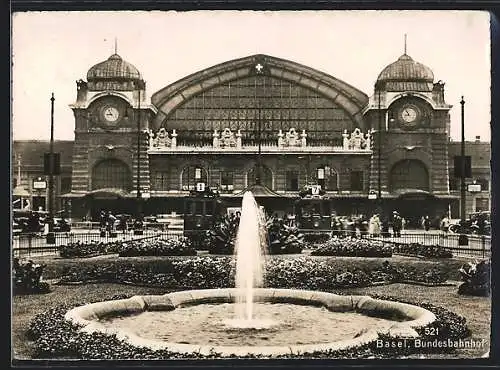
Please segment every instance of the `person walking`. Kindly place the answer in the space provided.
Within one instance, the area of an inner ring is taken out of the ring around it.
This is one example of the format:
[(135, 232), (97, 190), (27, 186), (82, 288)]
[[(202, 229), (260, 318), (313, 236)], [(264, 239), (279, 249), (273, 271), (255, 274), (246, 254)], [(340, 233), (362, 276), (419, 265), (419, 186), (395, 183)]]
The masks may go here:
[(450, 220), (447, 215), (444, 215), (440, 223), (440, 229), (444, 232), (445, 236), (445, 238), (448, 234), (450, 224)]
[(108, 212), (107, 218), (107, 222), (108, 232), (110, 236), (115, 230), (115, 224), (116, 218), (109, 210)]
[(401, 237), (402, 223), (402, 219), (398, 212), (396, 211), (393, 212), (393, 217), (392, 221), (393, 231), (394, 237)]
[(429, 231), (431, 222), (430, 221), (429, 216), (425, 216), (424, 220), (423, 221), (423, 226), (425, 231)]
[(389, 226), (389, 222), (388, 218), (384, 215), (382, 218), (381, 223), (381, 236), (385, 238), (390, 237)]
[(379, 215), (378, 214), (374, 214), (370, 219), (369, 226), (369, 234), (374, 237), (376, 237), (380, 236), (380, 230), (381, 228)]

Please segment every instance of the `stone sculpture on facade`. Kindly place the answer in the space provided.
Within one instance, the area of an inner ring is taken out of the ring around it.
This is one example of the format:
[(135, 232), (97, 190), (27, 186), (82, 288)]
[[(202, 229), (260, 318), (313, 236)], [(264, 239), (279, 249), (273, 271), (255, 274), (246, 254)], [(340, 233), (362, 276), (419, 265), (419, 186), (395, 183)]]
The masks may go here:
[(241, 148), (241, 133), (239, 129), (236, 135), (228, 128), (226, 128), (219, 134), (215, 129), (213, 135), (213, 147), (222, 149), (227, 148)]
[(295, 147), (299, 146), (306, 147), (306, 139), (307, 135), (303, 129), (302, 134), (299, 135), (295, 128), (290, 128), (284, 135), (282, 131), (283, 130), (279, 130), (278, 137), (278, 147)]
[(369, 131), (365, 136), (358, 127), (349, 135), (346, 129), (342, 134), (343, 138), (343, 150), (369, 150), (371, 145), (371, 134)]
[(148, 131), (149, 139), (149, 145), (150, 149), (172, 148), (176, 148), (176, 140), (177, 134), (174, 128), (170, 138), (166, 128), (161, 128), (155, 133), (151, 130)]

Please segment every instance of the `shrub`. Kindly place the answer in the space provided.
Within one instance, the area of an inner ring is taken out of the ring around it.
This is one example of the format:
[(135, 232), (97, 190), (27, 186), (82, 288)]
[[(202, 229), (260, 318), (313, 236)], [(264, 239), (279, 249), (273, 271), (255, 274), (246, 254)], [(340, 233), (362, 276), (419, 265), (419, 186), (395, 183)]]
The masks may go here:
[[(298, 228), (287, 225), (281, 220), (270, 217), (266, 221), (268, 244), (268, 250), (270, 254), (288, 254), (301, 253), (304, 246), (304, 236), (300, 233)], [(239, 224), (239, 217), (230, 215), (232, 216), (225, 216), (213, 225), (207, 232), (207, 241), (209, 248), (209, 253), (214, 254), (233, 255)]]
[(45, 265), (35, 264), (31, 259), (26, 262), (21, 262), (18, 258), (14, 258), (13, 263), (12, 277), (13, 279), (13, 294), (20, 294), (45, 293), (50, 292), (50, 287), (48, 283), (41, 281), (43, 272)]
[(392, 257), (392, 250), (389, 244), (378, 241), (359, 238), (349, 237), (342, 238), (334, 237), (333, 238), (318, 246), (311, 253), (311, 255), (322, 256), (339, 256), (362, 257)]
[(177, 239), (169, 239), (129, 241), (121, 244), (118, 249), (118, 253), (120, 257), (151, 256), (192, 256), (196, 255), (196, 251), (186, 238), (181, 238)]
[(420, 243), (413, 243), (405, 244), (395, 243), (393, 246), (393, 252), (395, 253), (408, 255), (415, 256), (420, 256), (430, 258), (452, 258), (453, 256), (451, 252), (442, 247), (438, 245), (424, 245)]
[(271, 218), (266, 221), (269, 245), (269, 254), (294, 254), (301, 253), (304, 246), (304, 235), (300, 233), (297, 227), (286, 225), (282, 220)]
[[(424, 263), (376, 263), (364, 261), (353, 263), (331, 259), (321, 259), (302, 256), (294, 259), (278, 257), (269, 258), (266, 263), (264, 285), (268, 287), (329, 290), (339, 288), (368, 286), (380, 282), (388, 283), (410, 281), (436, 284), (446, 281), (448, 276), (446, 270), (439, 270), (432, 265)], [(87, 282), (120, 282), (140, 285), (168, 287), (173, 289), (194, 288), (221, 288), (234, 286), (234, 272), (235, 264), (233, 258), (222, 256), (201, 256), (193, 258), (152, 259), (139, 261), (100, 261), (93, 263), (68, 265), (60, 278), (60, 283)]]
[(489, 261), (481, 261), (479, 262), (470, 262), (464, 265), (459, 269), (463, 282), (459, 287), (458, 294), (464, 295), (485, 296), (490, 296), (490, 285), (491, 265)]
[(304, 242), (308, 244), (321, 244), (325, 243), (331, 238), (331, 234), (323, 232), (324, 233), (318, 232), (320, 233), (308, 233), (304, 234)]
[(66, 258), (90, 257), (92, 256), (117, 253), (120, 245), (120, 242), (115, 241), (106, 243), (102, 242), (92, 241), (88, 242), (76, 241), (68, 244), (59, 246), (59, 253), (61, 257)]
[(208, 248), (210, 254), (219, 254), (232, 255), (234, 252), (234, 247), (239, 223), (239, 219), (234, 216), (225, 215), (208, 230), (206, 236)]

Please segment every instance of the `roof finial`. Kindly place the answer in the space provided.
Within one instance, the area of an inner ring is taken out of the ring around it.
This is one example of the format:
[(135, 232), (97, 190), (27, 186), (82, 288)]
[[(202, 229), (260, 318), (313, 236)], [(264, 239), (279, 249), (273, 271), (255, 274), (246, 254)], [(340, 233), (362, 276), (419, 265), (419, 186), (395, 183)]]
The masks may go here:
[(404, 37), (404, 55), (407, 55), (407, 35), (405, 32)]
[(115, 36), (115, 42), (114, 47), (115, 45), (114, 50), (115, 48), (114, 54), (117, 54), (117, 39)]

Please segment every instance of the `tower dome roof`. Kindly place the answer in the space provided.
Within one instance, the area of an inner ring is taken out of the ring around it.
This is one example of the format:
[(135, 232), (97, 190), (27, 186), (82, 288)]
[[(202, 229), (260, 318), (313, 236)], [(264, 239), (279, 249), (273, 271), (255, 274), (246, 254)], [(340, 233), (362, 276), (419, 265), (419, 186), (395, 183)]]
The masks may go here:
[(408, 54), (404, 54), (394, 62), (385, 67), (379, 75), (376, 83), (384, 82), (386, 90), (400, 91), (405, 90), (431, 91), (433, 87), (434, 75), (431, 69), (421, 63), (414, 61)]
[(87, 81), (106, 79), (105, 80), (125, 79), (132, 80), (141, 80), (142, 78), (137, 68), (128, 62), (123, 60), (119, 55), (115, 53), (106, 60), (97, 64), (90, 68), (87, 74)]

